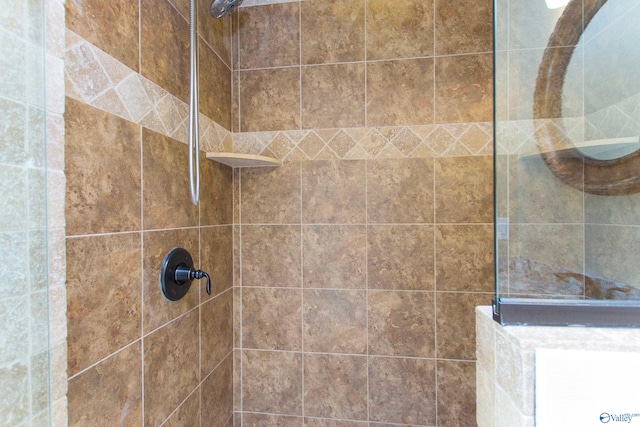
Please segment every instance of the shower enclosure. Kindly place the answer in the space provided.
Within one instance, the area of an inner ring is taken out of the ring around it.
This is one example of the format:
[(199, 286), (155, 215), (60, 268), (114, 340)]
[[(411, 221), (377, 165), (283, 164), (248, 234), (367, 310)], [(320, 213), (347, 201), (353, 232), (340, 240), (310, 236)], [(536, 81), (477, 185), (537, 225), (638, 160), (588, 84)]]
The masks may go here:
[(640, 103), (640, 80), (637, 73), (640, 63), (640, 2), (629, 0), (496, 0), (494, 4), (495, 82), (495, 204), (496, 226), (496, 287), (494, 318), (504, 324), (598, 325), (603, 326), (640, 326)]
[(2, 198), (0, 213), (0, 270), (2, 274), (0, 302), (0, 388), (3, 392), (0, 398), (0, 425), (12, 426), (25, 425), (49, 425), (50, 413), (49, 364), (49, 307), (47, 253), (46, 185), (44, 66), (44, 7), (41, 1), (26, 2), (4, 3), (0, 19), (0, 62), (3, 66), (0, 82), (0, 183)]

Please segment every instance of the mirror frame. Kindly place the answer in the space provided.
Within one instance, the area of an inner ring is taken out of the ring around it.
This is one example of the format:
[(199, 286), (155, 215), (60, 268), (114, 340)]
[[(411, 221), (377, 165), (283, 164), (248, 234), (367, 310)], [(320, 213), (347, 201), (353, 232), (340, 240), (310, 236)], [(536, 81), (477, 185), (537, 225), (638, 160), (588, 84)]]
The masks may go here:
[(545, 50), (537, 76), (534, 96), (533, 115), (535, 120), (545, 120), (536, 130), (536, 136), (542, 157), (552, 173), (562, 181), (574, 188), (594, 195), (628, 195), (640, 192), (640, 149), (620, 158), (609, 160), (598, 160), (585, 155), (573, 146), (560, 120), (554, 120), (562, 117), (562, 94), (566, 72), (576, 46), (591, 20), (608, 0), (584, 0), (584, 27), (582, 18), (583, 10), (583, 0), (571, 0), (558, 20)]

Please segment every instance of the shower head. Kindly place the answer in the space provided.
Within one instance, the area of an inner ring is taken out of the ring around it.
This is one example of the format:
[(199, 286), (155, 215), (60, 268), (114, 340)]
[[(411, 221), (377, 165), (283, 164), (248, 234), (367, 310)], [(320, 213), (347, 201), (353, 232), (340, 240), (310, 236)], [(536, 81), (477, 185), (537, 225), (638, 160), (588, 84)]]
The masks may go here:
[(226, 15), (232, 12), (241, 4), (243, 0), (213, 0), (210, 7), (210, 13), (213, 17), (217, 18), (221, 18)]

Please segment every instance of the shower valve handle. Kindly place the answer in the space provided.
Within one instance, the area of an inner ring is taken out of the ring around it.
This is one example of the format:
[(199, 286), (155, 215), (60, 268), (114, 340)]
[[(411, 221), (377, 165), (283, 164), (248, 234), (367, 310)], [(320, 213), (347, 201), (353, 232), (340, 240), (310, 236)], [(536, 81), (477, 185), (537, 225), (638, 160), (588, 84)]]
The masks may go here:
[(206, 278), (207, 281), (206, 286), (206, 291), (208, 295), (211, 295), (211, 283), (210, 276), (205, 272), (201, 270), (195, 270), (186, 265), (181, 265), (176, 268), (175, 273), (175, 278), (176, 282), (180, 283), (184, 283), (189, 282), (195, 279), (199, 279)]
[(166, 298), (172, 301), (177, 301), (184, 297), (188, 291), (193, 280), (203, 278), (207, 278), (206, 289), (207, 293), (211, 296), (211, 280), (209, 275), (204, 271), (195, 269), (193, 259), (187, 250), (178, 247), (171, 250), (166, 256), (163, 262), (160, 275), (160, 286), (163, 293)]

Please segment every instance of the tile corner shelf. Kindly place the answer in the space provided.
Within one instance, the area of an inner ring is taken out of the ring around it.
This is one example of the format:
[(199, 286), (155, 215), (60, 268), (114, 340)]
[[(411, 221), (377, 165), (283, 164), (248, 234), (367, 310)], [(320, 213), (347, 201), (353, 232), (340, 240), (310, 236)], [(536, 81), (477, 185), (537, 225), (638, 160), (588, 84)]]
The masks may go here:
[(282, 161), (278, 159), (259, 155), (223, 152), (206, 152), (206, 158), (235, 168), (238, 167), (274, 167), (282, 165)]

